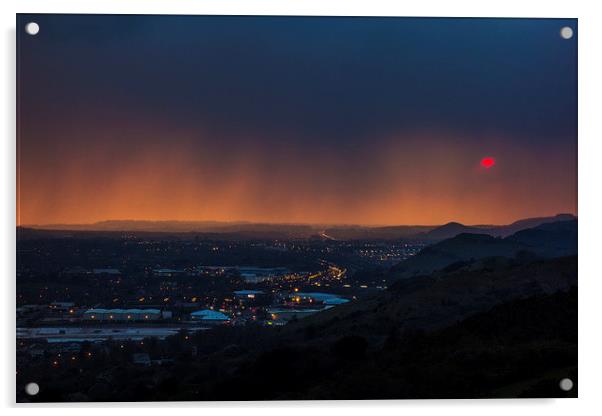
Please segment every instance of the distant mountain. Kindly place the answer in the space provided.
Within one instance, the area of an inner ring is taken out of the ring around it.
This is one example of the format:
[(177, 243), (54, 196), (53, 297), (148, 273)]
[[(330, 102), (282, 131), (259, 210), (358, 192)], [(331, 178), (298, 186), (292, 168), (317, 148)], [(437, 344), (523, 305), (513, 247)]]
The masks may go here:
[(318, 233), (320, 227), (303, 224), (277, 224), (242, 222), (196, 221), (149, 221), (127, 220), (111, 220), (88, 224), (63, 224), (35, 225), (23, 227), (18, 227), (24, 230), (30, 230), (88, 232), (129, 232), (152, 233), (188, 233), (241, 235), (241, 238), (248, 238), (254, 235), (258, 238), (307, 238)]
[(556, 216), (550, 217), (542, 217), (523, 219), (508, 225), (493, 228), (488, 232), (492, 235), (505, 237), (524, 229), (533, 228), (546, 223), (565, 221), (576, 220), (577, 217), (571, 214), (557, 214)]
[[(20, 229), (71, 232), (130, 232), (153, 233), (173, 233), (229, 234), (228, 238), (235, 238), (239, 235), (243, 238), (317, 238), (328, 240), (418, 240), (433, 242), (451, 238), (463, 233), (482, 234), (505, 237), (523, 229), (530, 228), (545, 223), (576, 219), (577, 218), (569, 214), (560, 214), (553, 217), (541, 217), (520, 220), (508, 225), (497, 226), (483, 225), (468, 226), (457, 222), (451, 222), (440, 226), (432, 225), (405, 225), (383, 226), (303, 224), (256, 223), (243, 221), (231, 222), (209, 221), (156, 221), (134, 220), (110, 220), (87, 224), (62, 224), (30, 225), (19, 227)], [(30, 235), (30, 232), (25, 232), (21, 235)]]
[(441, 240), (451, 238), (463, 233), (467, 233), (480, 234), (480, 233), (487, 234), (486, 229), (476, 227), (472, 226), (467, 226), (457, 222), (450, 222), (446, 224), (424, 233), (421, 237), (427, 240)]
[(466, 225), (456, 222), (450, 222), (441, 226), (415, 225), (384, 226), (372, 227), (350, 225), (348, 226), (332, 226), (325, 229), (323, 234), (327, 238), (338, 240), (395, 240), (402, 239), (434, 242), (451, 238), (463, 233), (482, 234), (498, 237), (506, 237), (526, 228), (532, 228), (545, 223), (572, 220), (577, 218), (570, 214), (559, 214), (551, 217), (542, 217), (523, 219), (507, 225)]
[(548, 217), (538, 217), (519, 220), (507, 225), (492, 226), (488, 225), (469, 226), (456, 222), (451, 222), (423, 233), (413, 236), (418, 239), (422, 239), (428, 241), (437, 241), (454, 237), (462, 233), (485, 234), (497, 237), (505, 237), (513, 234), (521, 230), (536, 227), (542, 224), (563, 221), (576, 220), (575, 216), (571, 214), (557, 214), (556, 216)]
[(552, 257), (577, 254), (577, 220), (569, 220), (542, 224), (534, 228), (520, 231), (506, 238), (495, 237), (485, 234), (472, 234), (464, 233), (426, 247), (416, 255), (400, 263), (391, 269), (400, 278), (406, 278), (431, 273), (436, 270), (442, 269), (456, 263), (460, 263), (490, 257), (515, 257), (519, 255), (530, 255), (540, 257)]
[[(307, 238), (329, 240), (362, 240), (366, 239), (381, 240), (409, 239), (418, 234), (426, 232), (436, 227), (416, 225), (384, 226), (338, 225), (308, 224), (292, 224), (237, 222), (203, 221), (154, 221), (132, 220), (109, 220), (88, 224), (62, 224), (28, 225), (19, 228), (23, 230), (22, 234), (27, 236), (35, 234), (34, 230), (43, 230), (51, 232), (65, 232), (69, 231), (80, 232), (129, 232), (152, 233), (192, 233), (215, 234), (230, 234), (233, 238), (239, 233), (243, 239), (251, 238), (254, 233), (256, 238)], [(55, 233), (61, 236), (65, 233)]]

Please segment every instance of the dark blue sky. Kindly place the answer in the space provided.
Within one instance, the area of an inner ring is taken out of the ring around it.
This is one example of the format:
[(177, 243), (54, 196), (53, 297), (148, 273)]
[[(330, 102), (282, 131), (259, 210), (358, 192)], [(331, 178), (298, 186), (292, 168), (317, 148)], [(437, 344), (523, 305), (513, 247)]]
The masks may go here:
[[(220, 176), (218, 161), (242, 170), (233, 149), (272, 151), (280, 159), (298, 160), (302, 155), (322, 166), (316, 155), (328, 151), (339, 168), (346, 163), (362, 164), (372, 173), (383, 161), (368, 154), (375, 147), (387, 147), (393, 139), (411, 163), (411, 152), (425, 153), (413, 144), (421, 135), (437, 136), (436, 146), (466, 149), (483, 146), (478, 152), (508, 154), (521, 149), (535, 159), (539, 153), (562, 169), (573, 169), (576, 155), (577, 101), (577, 41), (560, 38), (560, 27), (570, 26), (578, 33), (575, 19), (495, 19), (194, 16), (18, 15), (19, 110), (23, 167), (42, 175), (55, 169), (59, 184), (64, 176), (77, 174), (77, 167), (61, 173), (60, 168), (66, 159), (81, 158), (90, 148), (101, 149), (106, 159), (123, 159), (141, 147), (186, 149), (186, 153), (211, 154), (214, 165), (202, 158), (177, 163), (201, 162), (208, 168), (202, 172), (193, 169), (187, 174)], [(573, 187), (548, 191), (564, 194), (561, 202), (545, 197), (551, 211), (562, 208), (575, 211), (575, 173), (570, 173)], [(358, 182), (345, 183), (336, 172), (326, 172), (346, 202)], [(281, 214), (260, 215), (259, 207), (249, 217), (304, 220), (289, 208)], [(24, 34), (23, 27), (29, 20), (39, 22), (41, 29), (37, 37)], [(69, 215), (59, 202), (55, 211), (43, 221), (66, 220)], [(306, 220), (334, 221), (330, 201), (324, 201), (329, 215), (310, 217)], [(410, 221), (412, 215), (383, 215), (385, 222)], [(501, 220), (498, 214), (469, 216), (467, 220)], [(39, 206), (26, 216), (32, 220), (45, 218)], [(39, 194), (48, 184), (31, 181), (31, 187)], [(545, 209), (529, 203), (524, 215)], [(101, 219), (120, 211), (111, 210), (89, 217)], [(521, 169), (521, 178), (508, 174), (508, 181), (529, 180)], [(252, 175), (267, 174), (256, 166), (247, 168)], [(294, 184), (315, 182), (315, 177), (300, 179)], [(450, 163), (437, 160), (437, 172)], [(153, 211), (147, 203), (150, 217), (167, 215)], [(74, 192), (55, 184), (54, 191)], [(556, 158), (563, 154), (567, 161), (559, 165)], [(245, 214), (234, 210), (228, 218)], [(97, 184), (100, 179), (90, 176), (90, 183)], [(446, 217), (438, 211), (433, 220)], [(361, 222), (361, 218), (349, 217), (348, 221)], [(413, 179), (419, 172), (404, 173)], [(423, 146), (434, 146), (425, 138)], [(519, 197), (507, 196), (515, 204)]]

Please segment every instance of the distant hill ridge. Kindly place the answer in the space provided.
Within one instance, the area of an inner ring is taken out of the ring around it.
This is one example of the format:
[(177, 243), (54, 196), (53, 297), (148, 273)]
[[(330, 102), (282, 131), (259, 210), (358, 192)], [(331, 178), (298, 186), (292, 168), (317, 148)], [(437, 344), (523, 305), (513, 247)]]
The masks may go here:
[(463, 233), (428, 246), (422, 250), (416, 255), (394, 266), (391, 271), (401, 278), (406, 278), (424, 274), (429, 274), (436, 270), (442, 269), (455, 263), (490, 257), (516, 257), (522, 255), (547, 258), (571, 255), (577, 254), (577, 219), (565, 221), (546, 222), (535, 227), (519, 231), (505, 238), (497, 237), (486, 234)]
[(464, 233), (488, 233), (488, 229), (471, 226), (467, 226), (457, 222), (450, 222), (428, 232), (423, 235), (424, 238), (430, 240), (440, 240), (450, 238), (458, 235)]
[(536, 227), (542, 224), (563, 221), (576, 220), (575, 216), (571, 214), (558, 214), (551, 217), (539, 217), (523, 219), (519, 220), (507, 225), (495, 226), (467, 226), (457, 222), (451, 222), (431, 230), (419, 236), (427, 240), (440, 240), (454, 237), (462, 233), (474, 233), (485, 234), (498, 237), (505, 237), (515, 233), (521, 230)]
[(456, 222), (451, 222), (440, 226), (418, 225), (374, 226), (345, 225), (257, 223), (244, 221), (229, 222), (213, 221), (178, 221), (110, 220), (89, 224), (57, 224), (20, 226), (18, 236), (22, 238), (41, 236), (61, 235), (66, 232), (83, 233), (101, 232), (106, 233), (134, 232), (145, 233), (168, 233), (181, 234), (190, 233), (207, 234), (217, 238), (221, 235), (229, 239), (266, 238), (310, 238), (336, 240), (412, 240), (435, 242), (454, 237), (462, 233), (483, 234), (499, 237), (505, 237), (523, 229), (535, 227), (545, 223), (577, 219), (572, 214), (559, 214), (552, 217), (542, 217), (523, 219), (507, 225), (496, 226), (484, 225), (469, 226)]

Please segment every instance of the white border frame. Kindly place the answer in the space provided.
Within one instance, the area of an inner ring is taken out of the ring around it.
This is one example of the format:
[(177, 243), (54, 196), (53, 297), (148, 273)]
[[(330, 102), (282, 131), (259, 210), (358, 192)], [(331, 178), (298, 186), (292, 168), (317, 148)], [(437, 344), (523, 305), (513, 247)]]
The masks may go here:
[[(6, 0), (0, 3), (3, 28), (2, 83), (1, 116), (4, 136), (0, 153), (4, 159), (0, 169), (2, 176), (2, 227), (0, 252), (2, 256), (3, 316), (0, 320), (4, 336), (1, 342), (3, 369), (0, 381), (1, 405), (24, 408), (27, 413), (45, 409), (45, 413), (57, 414), (106, 413), (106, 408), (145, 408), (145, 413), (156, 414), (164, 413), (166, 408), (200, 408), (225, 414), (243, 413), (250, 416), (271, 414), (304, 415), (309, 413), (322, 415), (339, 409), (350, 416), (362, 415), (371, 410), (384, 414), (398, 414), (402, 412), (417, 412), (429, 414), (470, 415), (505, 415), (511, 413), (543, 412), (565, 416), (569, 412), (589, 413), (598, 410), (601, 362), (598, 304), (602, 295), (602, 278), (597, 253), (602, 230), (601, 175), (598, 168), (598, 159), (602, 149), (602, 135), (599, 99), (602, 95), (602, 59), (600, 54), (602, 37), (602, 16), (594, 1), (546, 1), (510, 0), (494, 2), (467, 0), (427, 0), (411, 2), (376, 0), (362, 1), (348, 0), (167, 0), (23, 0), (11, 2)], [(326, 15), (373, 16), (526, 17), (559, 17), (579, 19), (579, 248), (580, 299), (579, 304), (579, 399), (553, 400), (471, 400), (395, 401), (225, 402), (93, 404), (15, 405), (14, 347), (15, 331), (15, 201), (16, 163), (15, 148), (15, 13), (84, 13), (173, 14)]]

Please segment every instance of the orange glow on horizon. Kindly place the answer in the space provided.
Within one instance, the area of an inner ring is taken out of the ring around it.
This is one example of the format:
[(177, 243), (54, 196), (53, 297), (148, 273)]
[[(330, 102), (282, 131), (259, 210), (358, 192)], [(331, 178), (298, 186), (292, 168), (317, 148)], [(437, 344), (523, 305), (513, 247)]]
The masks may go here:
[[(485, 145), (477, 145), (484, 140), (459, 139), (439, 134), (417, 134), (400, 140), (394, 136), (377, 148), (366, 147), (361, 153), (345, 149), (330, 150), (288, 147), (284, 140), (280, 146), (267, 148), (254, 144), (241, 148), (229, 147), (227, 143), (218, 145), (206, 138), (190, 137), (171, 147), (151, 140), (161, 131), (143, 131), (148, 144), (126, 151), (116, 144), (118, 137), (110, 145), (95, 139), (75, 147), (57, 142), (45, 149), (22, 147), (19, 155), (17, 225), (50, 224), (84, 224), (107, 220), (248, 221), (270, 223), (354, 224), (375, 225), (415, 224), (434, 225), (454, 221), (470, 224), (504, 224), (522, 218), (562, 213), (576, 213), (576, 160), (550, 146), (544, 158), (539, 151), (512, 148), (501, 139), (488, 138), (486, 145), (506, 160), (512, 160), (483, 176), (475, 172), (474, 162)], [(207, 140), (206, 150), (198, 151), (198, 141)]]

